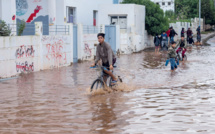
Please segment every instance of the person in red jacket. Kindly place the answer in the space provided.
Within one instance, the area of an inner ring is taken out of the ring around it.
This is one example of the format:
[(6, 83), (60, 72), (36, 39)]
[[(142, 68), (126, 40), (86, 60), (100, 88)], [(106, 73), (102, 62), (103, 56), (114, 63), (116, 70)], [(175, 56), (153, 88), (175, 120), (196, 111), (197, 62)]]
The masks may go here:
[[(167, 37), (169, 38), (169, 35), (170, 35), (170, 30), (171, 28), (170, 28), (166, 31)], [(168, 41), (168, 42), (170, 42)], [(169, 43), (168, 44), (169, 44)]]

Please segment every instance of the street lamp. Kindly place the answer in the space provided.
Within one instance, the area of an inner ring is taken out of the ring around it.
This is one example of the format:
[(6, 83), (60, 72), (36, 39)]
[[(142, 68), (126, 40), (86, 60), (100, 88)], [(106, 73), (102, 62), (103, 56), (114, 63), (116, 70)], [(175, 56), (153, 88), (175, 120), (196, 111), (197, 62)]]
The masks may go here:
[(201, 26), (201, 0), (199, 0), (199, 26)]

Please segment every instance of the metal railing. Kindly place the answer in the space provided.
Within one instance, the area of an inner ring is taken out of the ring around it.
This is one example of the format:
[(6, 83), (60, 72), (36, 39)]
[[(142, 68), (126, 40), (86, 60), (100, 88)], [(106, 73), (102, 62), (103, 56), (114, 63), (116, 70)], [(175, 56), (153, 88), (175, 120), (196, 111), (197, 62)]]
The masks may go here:
[(69, 35), (70, 33), (70, 26), (68, 25), (51, 25), (53, 26), (49, 26), (49, 34), (62, 35)]
[[(26, 23), (24, 30), (21, 35), (21, 36), (34, 35), (35, 35), (36, 31), (35, 26), (35, 24), (32, 24)], [(8, 24), (9, 29), (11, 29), (11, 35), (18, 35), (20, 26), (19, 24)]]
[(86, 34), (97, 34), (99, 32), (99, 28), (97, 26), (83, 25), (83, 33)]

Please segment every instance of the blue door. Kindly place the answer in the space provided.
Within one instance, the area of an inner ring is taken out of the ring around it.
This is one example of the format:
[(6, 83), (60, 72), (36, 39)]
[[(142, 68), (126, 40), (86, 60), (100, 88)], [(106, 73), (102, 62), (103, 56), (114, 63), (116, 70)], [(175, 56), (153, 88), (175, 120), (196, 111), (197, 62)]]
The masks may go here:
[(113, 0), (113, 4), (118, 4), (119, 2), (119, 0)]
[(115, 54), (116, 54), (116, 26), (108, 25), (106, 25), (105, 28), (105, 35), (106, 33), (105, 37), (105, 41), (109, 43), (111, 46), (111, 47)]
[(77, 33), (77, 25), (74, 25), (73, 28), (73, 63), (77, 63), (78, 61), (78, 46), (77, 43), (78, 45), (77, 40), (77, 36), (78, 38)]

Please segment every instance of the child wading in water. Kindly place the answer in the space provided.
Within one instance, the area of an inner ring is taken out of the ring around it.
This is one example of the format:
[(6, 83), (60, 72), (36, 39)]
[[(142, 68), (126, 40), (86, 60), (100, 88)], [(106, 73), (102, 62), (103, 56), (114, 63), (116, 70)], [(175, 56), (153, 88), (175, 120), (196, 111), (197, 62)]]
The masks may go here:
[(157, 53), (159, 53), (160, 44), (160, 40), (158, 36), (158, 34), (156, 34), (156, 36), (154, 38), (155, 49), (155, 53), (159, 54)]
[(168, 50), (168, 54), (166, 62), (166, 67), (170, 61), (171, 66), (171, 70), (172, 72), (176, 70), (177, 69), (177, 65), (179, 65), (179, 60), (175, 58), (177, 58), (176, 47), (177, 49), (176, 42), (173, 41), (171, 44), (171, 45)]

